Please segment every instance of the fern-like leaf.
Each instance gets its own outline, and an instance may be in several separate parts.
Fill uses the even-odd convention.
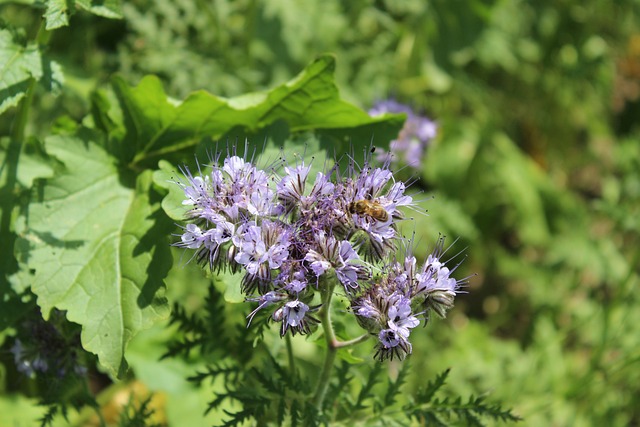
[[[40,427],[52,427],[53,425],[53,420],[54,418],[57,414],[61,407],[60,405],[49,405],[46,412],[38,421],[40,422]]]
[[[246,409],[240,412],[232,413],[227,411],[223,411],[228,415],[232,418],[223,422],[225,423],[218,425],[221,427],[229,427],[242,426],[247,421],[255,417],[253,416],[255,415],[251,409]]]
[[[149,407],[153,396],[151,393],[143,402],[141,402],[137,407],[134,401],[134,396],[132,393],[127,404],[123,409],[120,416],[118,424],[119,427],[160,427],[160,424],[148,424],[149,420],[156,411]]]
[[[326,407],[330,407],[336,404],[336,400],[338,400],[338,405],[348,411],[353,407],[353,403],[348,393],[344,392],[348,384],[353,380],[354,376],[348,373],[352,370],[352,365],[343,361],[341,365],[337,367],[335,376],[339,381],[335,384],[331,384],[328,391],[324,406]]]
[[[407,405],[403,408],[410,419],[415,418],[419,423],[440,426],[448,425],[447,421],[451,420],[458,423],[462,422],[466,425],[477,427],[485,426],[482,419],[487,418],[495,421],[512,422],[520,422],[521,418],[513,414],[511,409],[504,410],[500,404],[489,404],[485,402],[484,397],[470,397],[465,402],[461,397],[440,399],[434,396],[444,384],[449,371],[448,370],[436,377],[435,381],[429,383],[426,390],[418,395],[419,399],[416,403]]]
[[[387,391],[384,398],[383,405],[381,409],[391,407],[396,401],[397,396],[399,395],[400,389],[404,384],[409,370],[410,362],[405,362],[399,372],[397,377],[395,381],[389,380],[388,385]]]
[[[366,382],[363,385],[353,409],[355,411],[361,410],[365,408],[364,401],[368,398],[374,397],[372,390],[375,385],[380,381],[379,376],[382,370],[382,364],[376,364],[370,372]]]
[[[167,351],[162,355],[161,359],[180,356],[188,357],[193,350],[199,349],[202,354],[209,354],[219,349],[227,349],[229,342],[225,321],[224,301],[222,296],[214,287],[210,285],[204,308],[196,314],[189,315],[182,306],[175,304],[171,316],[170,324],[176,325],[183,336],[182,338],[169,343]],[[199,315],[202,311],[205,315]]]
[[[425,390],[418,393],[418,400],[428,404],[438,391],[445,383],[450,371],[450,367],[440,374],[436,376],[435,381],[429,381]]]
[[[208,379],[212,382],[221,375],[224,379],[225,383],[235,383],[242,372],[238,366],[230,366],[227,364],[219,363],[215,364],[209,365],[204,372],[197,372],[196,375],[187,378],[187,380],[194,383],[199,386]]]

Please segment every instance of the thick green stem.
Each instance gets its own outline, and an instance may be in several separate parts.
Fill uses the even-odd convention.
[[[295,372],[295,365],[293,352],[290,333],[289,335],[288,333],[285,337],[286,346],[288,358],[289,368],[292,373]]]
[[[320,317],[327,345],[327,350],[322,370],[318,382],[314,399],[315,404],[318,411],[322,411],[322,407],[325,395],[331,378],[331,374],[337,351],[335,345],[335,333],[332,326],[331,319],[331,301],[335,284],[335,280],[325,280],[321,288],[322,296],[322,307],[320,313]]]
[[[323,366],[318,382],[314,398],[315,405],[318,411],[321,412],[324,400],[329,384],[333,367],[338,349],[352,346],[365,341],[369,338],[369,334],[365,334],[357,338],[347,341],[339,341],[336,337],[331,320],[331,302],[336,282],[335,277],[331,279],[326,279],[321,282],[322,307],[319,314],[324,332],[327,349]]]

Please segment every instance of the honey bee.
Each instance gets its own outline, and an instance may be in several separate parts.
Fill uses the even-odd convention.
[[[379,202],[364,200],[354,201],[349,204],[349,212],[352,214],[363,215],[367,215],[373,218],[378,221],[383,222],[388,221],[389,217],[388,213]]]

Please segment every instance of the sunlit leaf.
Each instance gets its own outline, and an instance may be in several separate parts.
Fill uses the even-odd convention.
[[[294,79],[269,91],[251,94],[229,99],[218,97],[203,91],[196,91],[177,106],[168,99],[158,78],[150,76],[146,77],[134,88],[127,86],[122,78],[114,78],[114,85],[123,106],[127,134],[122,143],[127,149],[127,154],[135,163],[197,145],[205,135],[216,140],[234,128],[244,128],[249,133],[255,133],[279,120],[284,120],[292,132],[314,130],[332,137],[336,141],[351,142],[367,146],[374,137],[378,141],[386,141],[395,138],[404,121],[404,115],[391,115],[373,118],[359,108],[341,99],[334,81],[335,59],[329,55],[323,55],[313,62]],[[349,151],[349,144],[335,147],[340,152]]]
[[[67,0],[48,0],[46,4],[46,10],[44,16],[46,20],[46,30],[52,30],[60,27],[69,25],[70,7]]]
[[[75,0],[75,5],[76,5],[96,15],[114,19],[119,19],[123,17],[122,6],[122,0]]]
[[[32,288],[45,317],[53,307],[67,311],[68,319],[83,326],[82,343],[86,349],[97,354],[100,361],[112,375],[122,375],[126,369],[124,354],[127,343],[140,329],[146,328],[168,315],[168,306],[164,294],[163,279],[171,265],[167,237],[172,225],[160,211],[160,197],[151,187],[151,173],[144,173],[135,178],[119,171],[93,135],[86,133],[77,137],[55,136],[47,140],[47,150],[67,167],[57,176],[45,183],[40,202],[31,206],[29,218],[29,233],[25,238],[31,247],[24,256],[35,273]]]

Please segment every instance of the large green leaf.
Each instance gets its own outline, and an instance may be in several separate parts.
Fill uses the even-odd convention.
[[[120,78],[115,78],[113,83],[121,102],[127,134],[122,143],[123,150],[132,162],[141,162],[197,145],[204,136],[217,139],[235,128],[245,129],[248,134],[255,133],[279,120],[286,122],[292,132],[314,130],[332,137],[334,141],[344,140],[368,145],[373,137],[379,142],[386,142],[396,137],[404,122],[404,115],[391,115],[373,118],[361,109],[341,99],[334,81],[335,60],[333,56],[323,55],[314,61],[294,79],[271,90],[228,99],[222,98],[203,91],[194,92],[178,105],[168,99],[158,78],[150,76],[144,78],[137,87],[131,88]],[[344,151],[350,147],[337,147]]]
[[[10,31],[5,29],[0,29],[0,114],[9,108],[16,105],[25,96],[32,79],[39,81],[45,88],[53,92],[59,90],[62,80],[62,75],[59,65],[40,53],[36,45],[32,44],[24,46],[15,41]]]
[[[127,343],[136,333],[168,315],[168,305],[164,295],[164,279],[171,265],[167,237],[173,225],[160,210],[161,196],[153,190],[151,172],[142,173],[137,179],[117,169],[112,159],[96,141],[95,135],[85,132],[75,136],[57,136],[47,139],[47,151],[65,165],[64,171],[44,185],[40,202],[32,205],[29,214],[29,231],[25,238],[31,246],[24,255],[30,268],[35,271],[32,287],[45,318],[53,307],[67,311],[67,319],[82,325],[82,343],[85,349],[98,355],[100,362],[113,375],[122,375],[127,367],[124,355]]]

